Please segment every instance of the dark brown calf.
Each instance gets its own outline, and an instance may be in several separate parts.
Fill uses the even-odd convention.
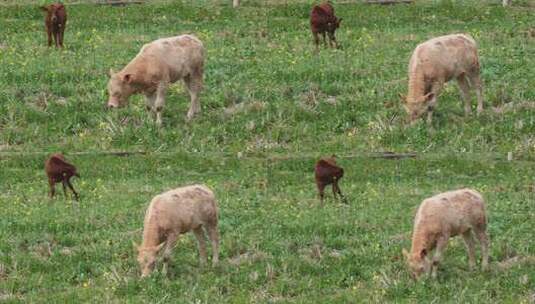
[[[64,195],[67,199],[66,186],[67,186],[71,189],[77,201],[79,199],[79,195],[74,189],[69,179],[73,176],[80,178],[80,175],[78,174],[75,166],[67,162],[64,157],[61,153],[57,153],[50,156],[45,162],[45,171],[48,177],[49,184],[50,188],[50,194],[51,199],[55,194],[55,184],[61,182],[63,186]]]
[[[332,184],[333,195],[336,200],[338,193],[344,202],[345,200],[338,185],[338,181],[343,177],[344,170],[336,164],[335,154],[331,158],[323,158],[319,160],[316,164],[315,169],[315,178],[318,189],[321,202],[323,205],[324,190],[327,185]]]
[[[329,46],[338,48],[338,44],[335,37],[335,32],[337,28],[339,28],[342,18],[338,19],[334,14],[334,9],[330,3],[322,3],[322,4],[314,6],[310,14],[310,23],[315,45],[317,51],[319,48],[319,34],[322,34],[323,38],[324,45],[327,46],[326,39],[326,32],[329,37]]]
[[[63,4],[59,3],[55,3],[47,6],[42,6],[41,9],[47,13],[45,17],[45,25],[48,37],[48,46],[52,46],[52,36],[54,39],[56,47],[63,47],[63,40],[64,34],[67,18],[66,10]]]

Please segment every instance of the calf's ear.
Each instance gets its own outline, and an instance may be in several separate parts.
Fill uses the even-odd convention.
[[[424,96],[424,100],[425,102],[429,102],[430,100],[434,98],[435,94],[434,96],[434,93],[431,92],[425,95]]]
[[[426,257],[427,253],[427,250],[426,249],[422,249],[420,253],[420,258],[422,258],[422,259]]]
[[[156,247],[156,252],[159,252],[165,244],[165,242],[163,242],[157,246]]]
[[[116,73],[112,70],[114,69],[109,68],[111,69],[108,71],[108,76],[111,77]]]
[[[410,113],[410,109],[407,105],[406,103],[401,104],[403,105],[403,109],[408,113]]]
[[[406,95],[401,94],[403,93],[398,93],[398,95],[400,99],[403,103],[406,103],[407,99],[406,101]]]
[[[125,74],[123,77],[123,82],[127,83],[131,83],[133,79],[133,75],[131,74]]]
[[[40,6],[39,8],[43,11],[49,12],[48,11],[48,7],[46,6]]]

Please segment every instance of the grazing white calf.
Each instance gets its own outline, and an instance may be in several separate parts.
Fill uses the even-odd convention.
[[[418,45],[411,56],[408,69],[409,78],[408,89],[408,94],[404,105],[412,123],[427,112],[427,123],[431,125],[432,115],[438,96],[445,84],[452,79],[456,79],[461,91],[465,104],[465,115],[471,114],[470,88],[475,88],[478,104],[477,110],[479,115],[483,110],[483,104],[482,87],[479,75],[480,69],[476,42],[470,36],[462,34],[454,34],[434,38]]]
[[[475,266],[475,247],[472,233],[474,233],[480,242],[482,255],[482,266],[484,270],[488,268],[489,241],[486,232],[487,219],[483,197],[476,191],[469,188],[447,192],[425,199],[420,205],[415,218],[412,239],[412,246],[409,254],[404,248],[403,252],[413,277],[417,279],[424,273],[431,272],[435,278],[438,265],[450,237],[461,235],[465,242],[468,254],[470,270]],[[429,255],[435,249],[434,257],[430,260]]]
[[[212,264],[217,265],[219,258],[219,234],[217,226],[218,222],[218,213],[217,204],[213,192],[204,185],[192,185],[168,191],[153,198],[146,212],[144,223],[143,242],[140,246],[136,246],[138,251],[138,261],[141,268],[142,277],[148,276],[154,268],[158,252],[165,246],[164,253],[164,267],[166,271],[172,249],[181,233],[182,234],[193,231],[199,244],[199,253],[202,266],[207,262],[205,235],[202,228],[204,228],[211,242],[212,248]]]
[[[191,102],[187,116],[188,120],[201,110],[198,99],[198,95],[203,86],[204,47],[199,39],[191,35],[183,35],[174,37],[159,39],[144,45],[136,57],[125,67],[121,71],[116,73],[111,69],[109,73],[110,77],[108,85],[109,100],[107,104],[109,108],[117,108],[125,105],[130,95],[140,93],[145,95],[147,110],[156,113],[156,121],[159,126],[162,122],[161,118],[166,92],[170,84],[183,79],[190,94]]]

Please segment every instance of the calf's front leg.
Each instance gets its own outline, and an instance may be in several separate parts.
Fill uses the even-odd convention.
[[[48,28],[47,30],[48,42],[48,43],[49,48],[52,44],[52,33]]]
[[[61,42],[60,36],[60,32],[58,29],[58,31],[54,33],[54,37],[55,43],[57,48],[62,47]]]
[[[324,190],[326,185],[325,184],[321,182],[317,182],[317,186],[319,194],[320,202],[320,203],[323,207],[324,201]]]
[[[76,201],[80,200],[79,199],[79,195],[75,190],[70,181],[70,180],[69,178],[66,182],[68,187],[70,188],[74,195]]]
[[[428,101],[427,102],[427,122],[428,126],[432,126],[432,118],[433,112],[436,106],[437,100],[437,98],[441,91],[444,85],[444,81],[440,80],[433,83],[431,91],[432,95]]]
[[[171,256],[172,250],[174,247],[178,239],[179,234],[175,232],[172,232],[168,234],[164,249],[163,256],[163,268],[162,272],[167,275],[168,266]]]
[[[444,235],[437,240],[437,242],[434,256],[433,257],[431,267],[432,277],[435,278],[437,277],[437,272],[438,266],[442,258],[443,253],[447,245],[448,240],[450,236]]]
[[[319,36],[318,32],[314,31],[312,32],[315,46],[315,51],[316,53],[319,52],[319,45],[320,41],[319,40]]]
[[[152,120],[151,114],[155,111],[154,107],[156,99],[156,93],[145,94],[145,99],[146,109],[149,114],[149,116]]]
[[[66,180],[63,180],[62,182],[63,190],[65,198],[65,199],[69,199],[68,198],[66,190]]]
[[[328,33],[329,37],[329,44],[331,47],[338,48],[338,44],[336,40],[335,35],[335,34],[330,32]]]
[[[342,193],[338,184],[338,180],[337,180],[333,183],[333,187],[335,187],[337,192],[341,199],[343,203],[347,203],[347,201],[343,194]]]
[[[49,194],[50,198],[53,198],[55,194],[55,182],[53,180],[49,179],[49,185],[50,189]]]
[[[63,47],[64,33],[65,29],[63,25],[61,29],[60,28],[59,37],[59,44],[62,49]]]

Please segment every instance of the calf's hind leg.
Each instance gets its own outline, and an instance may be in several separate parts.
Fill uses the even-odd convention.
[[[187,114],[187,121],[191,120],[195,115],[201,111],[200,102],[199,104],[198,96],[203,87],[203,77],[202,68],[198,68],[196,72],[192,74],[185,77],[184,80],[186,86],[189,92],[190,96],[190,107]]]
[[[198,242],[199,249],[200,263],[203,267],[207,262],[206,243],[204,232],[201,225],[199,227],[193,230],[195,236]]]
[[[481,114],[483,111],[483,91],[479,73],[479,70],[473,72],[470,76],[470,81],[472,85],[473,88],[475,88],[478,103],[477,108],[477,114]]]
[[[212,265],[215,266],[219,263],[219,234],[217,226],[217,221],[216,221],[212,223],[208,223],[205,227],[205,229],[211,242],[212,250]]]
[[[488,270],[489,252],[489,239],[486,232],[486,223],[485,225],[481,225],[476,227],[474,231],[480,243],[481,248],[482,260],[482,269],[484,270]]]
[[[457,78],[457,82],[461,91],[465,106],[464,105],[465,116],[468,116],[471,112],[471,102],[470,87],[465,75],[464,73]]]
[[[463,239],[465,243],[468,255],[468,259],[470,271],[471,269],[472,271],[475,265],[475,251],[474,240],[472,234],[472,233],[469,229],[468,231],[462,234]]]

